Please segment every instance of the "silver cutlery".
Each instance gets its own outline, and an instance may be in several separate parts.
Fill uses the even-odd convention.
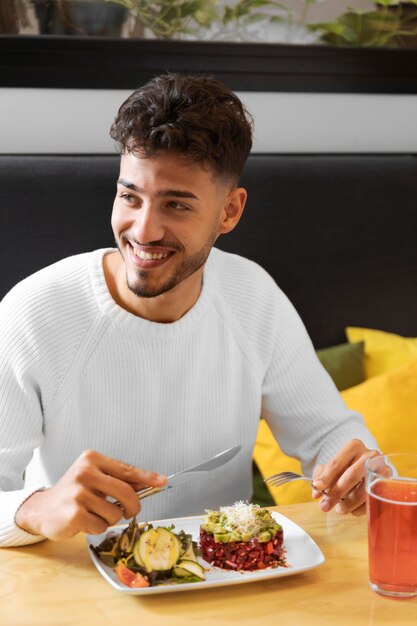
[[[167,477],[167,483],[162,487],[147,487],[136,492],[139,499],[142,499],[163,491],[182,485],[199,478],[206,476],[208,472],[218,468],[225,464],[234,458],[241,449],[241,445],[236,445],[219,453],[202,463],[190,467]],[[119,500],[114,503],[120,505]]]
[[[306,476],[289,471],[285,471],[270,476],[264,479],[264,482],[268,483],[275,487],[277,487],[286,483],[298,480],[305,480],[309,482],[315,490],[323,495],[327,495],[325,491],[321,491],[314,486],[312,479]]]
[[[298,480],[305,480],[309,482],[316,491],[325,496],[328,495],[326,491],[319,490],[313,483],[312,478],[293,472],[289,471],[285,471],[270,476],[264,479],[264,483],[265,481],[273,486],[277,487],[286,483]],[[364,480],[360,480],[358,484],[353,487],[344,497],[340,498],[340,501],[344,501],[348,495],[360,487]]]

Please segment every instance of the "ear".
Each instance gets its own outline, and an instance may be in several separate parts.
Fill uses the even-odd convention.
[[[220,221],[219,223],[218,234],[225,234],[233,230],[241,218],[245,205],[247,197],[247,193],[244,188],[238,187],[240,188],[234,188],[229,194],[225,202]]]

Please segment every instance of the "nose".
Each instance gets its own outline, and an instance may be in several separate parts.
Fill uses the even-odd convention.
[[[160,214],[156,208],[149,204],[150,205],[144,205],[136,212],[134,224],[133,223],[131,231],[138,243],[145,244],[155,243],[163,239],[165,230],[161,218]]]

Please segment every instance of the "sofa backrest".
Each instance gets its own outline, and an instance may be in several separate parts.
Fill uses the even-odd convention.
[[[218,240],[218,247],[250,258],[260,263],[274,278],[292,300],[304,321],[317,349],[344,341],[344,326],[349,325],[367,326],[417,337],[417,155],[303,155],[255,154],[250,156],[241,183],[248,189],[248,200],[244,215],[234,232]],[[66,256],[113,244],[110,220],[119,160],[118,155],[1,155],[0,163],[0,299],[17,282],[37,270]]]

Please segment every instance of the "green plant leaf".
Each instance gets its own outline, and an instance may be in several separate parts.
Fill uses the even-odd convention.
[[[219,16],[217,11],[214,6],[208,6],[203,8],[196,11],[194,17],[197,23],[203,26],[209,27],[215,22],[219,20]]]
[[[332,34],[340,36],[343,34],[344,29],[343,25],[338,22],[326,22],[324,23],[314,23],[306,25],[307,29],[314,32],[321,31],[325,34]]]
[[[283,23],[287,23],[287,18],[279,16],[275,16],[275,15],[270,18],[270,22],[273,23],[278,23],[282,24]]]
[[[254,9],[262,7],[273,7],[282,9],[287,10],[286,6],[280,3],[275,2],[272,0],[240,0],[234,7],[234,11],[237,19],[242,16],[250,14]]]
[[[333,22],[325,23],[317,23],[313,25],[308,25],[308,29],[320,33],[320,37],[323,42],[335,45],[387,46],[388,45],[396,45],[394,38],[401,33],[402,35],[401,27],[404,22],[396,12],[391,12],[385,9],[378,11],[367,11],[356,9],[351,9]]]
[[[236,16],[235,11],[232,7],[228,6],[224,6],[223,20],[222,18],[223,24],[227,24],[232,21],[236,19]]]
[[[374,0],[374,3],[377,5],[387,7],[397,6],[400,4],[401,0]]]
[[[255,23],[267,20],[270,20],[270,16],[269,14],[259,13],[255,13],[245,17],[245,23]]]
[[[236,24],[236,30],[249,24],[264,21],[271,23],[287,24],[289,27],[294,24],[293,14],[286,3],[270,0],[229,0],[229,5],[220,0],[103,0],[127,7],[135,17],[158,37],[169,38],[191,33],[195,35],[203,28],[210,28],[217,23],[232,30]],[[359,45],[366,46],[401,45],[401,39],[414,34],[414,29],[410,28],[413,19],[417,16],[417,12],[405,11],[401,0],[373,0],[375,6],[373,10],[347,8],[345,13],[333,21],[303,24],[309,31],[318,33],[322,42],[334,45]],[[304,9],[311,5],[330,0],[303,0]],[[417,6],[417,0],[408,0],[407,5]],[[269,13],[261,10],[266,8],[272,9]]]

